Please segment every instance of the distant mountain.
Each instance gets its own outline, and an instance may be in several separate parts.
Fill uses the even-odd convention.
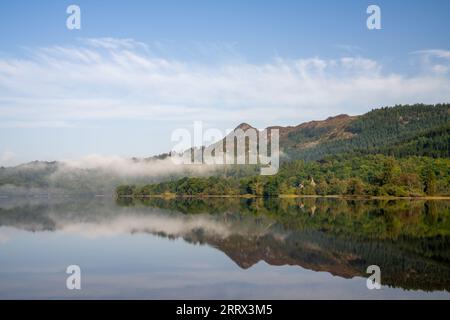
[[[296,126],[274,126],[267,128],[269,132],[273,129],[278,129],[280,137],[280,146],[283,162],[299,159],[309,161],[320,160],[328,156],[337,155],[353,155],[376,154],[393,155],[397,157],[416,155],[437,158],[442,157],[446,158],[450,157],[450,104],[427,105],[421,104],[403,105],[375,109],[363,115],[353,116],[342,114],[319,121],[306,122]],[[118,183],[122,183],[129,179],[125,179],[109,168],[93,169],[74,169],[61,175],[61,163],[36,161],[12,168],[0,168],[0,195],[7,185],[7,193],[14,191],[14,186],[40,188],[46,188],[71,189],[101,192],[111,192]],[[162,161],[169,157],[169,153],[142,159],[132,158],[129,164],[147,164],[154,167],[157,161]],[[218,174],[238,176],[255,174],[255,170],[239,167],[225,168]],[[171,171],[157,180],[172,179],[182,176],[197,174],[188,170]],[[245,131],[253,127],[247,123],[242,123],[235,128]],[[224,142],[226,138],[211,145],[218,146]],[[150,181],[148,177],[142,177],[146,182]],[[137,183],[134,178],[130,183]],[[207,174],[217,174],[212,171]]]
[[[319,160],[327,156],[341,154],[378,154],[391,155],[399,157],[415,155],[419,156],[442,157],[449,157],[450,119],[450,104],[427,105],[421,104],[415,104],[375,109],[363,115],[353,116],[342,114],[319,121],[312,121],[293,126],[273,126],[266,128],[269,132],[274,129],[279,130],[280,146],[284,160]],[[235,133],[239,129],[244,131],[254,127],[246,123],[242,123],[234,129]],[[225,138],[214,145],[225,143]]]

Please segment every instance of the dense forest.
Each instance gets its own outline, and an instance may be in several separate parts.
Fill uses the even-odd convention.
[[[400,157],[415,155],[434,157],[450,157],[449,141],[450,133],[450,104],[427,105],[418,104],[414,105],[402,105],[375,109],[363,115],[356,117],[351,117],[343,115],[322,121],[309,123],[298,126],[280,138],[280,144],[283,150],[287,154],[289,159],[318,160],[329,155],[342,154],[354,154],[358,155],[371,154],[382,154]]]
[[[307,162],[300,160],[284,163],[275,176],[254,176],[241,178],[212,176],[208,177],[187,177],[172,181],[141,186],[123,185],[117,187],[116,191],[119,196],[132,195],[138,197],[153,195],[246,195],[269,197],[283,195],[348,195],[393,196],[417,196],[450,195],[450,159],[446,158],[416,157],[396,158],[392,156],[374,155],[348,157],[336,156],[323,159],[319,161]]]

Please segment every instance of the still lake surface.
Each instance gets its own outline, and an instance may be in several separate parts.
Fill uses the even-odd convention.
[[[333,299],[450,299],[450,201],[438,200],[350,200],[321,198],[287,199],[148,199],[144,201],[126,199],[116,200],[109,198],[13,198],[0,199],[0,299],[7,299],[167,299],[308,299],[312,298]],[[81,290],[66,290],[66,267],[75,264],[81,267]],[[381,269],[381,290],[369,290],[366,285],[368,265],[378,265]]]

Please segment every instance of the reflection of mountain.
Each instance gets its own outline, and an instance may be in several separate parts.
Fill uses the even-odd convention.
[[[382,284],[409,289],[436,290],[450,290],[450,215],[448,202],[400,201],[378,202],[327,200],[274,200],[268,201],[229,199],[199,200],[148,200],[146,204],[132,202],[118,206],[108,200],[84,200],[78,201],[38,202],[25,205],[20,203],[0,204],[0,226],[10,226],[30,231],[51,230],[85,235],[91,237],[121,233],[148,233],[171,238],[181,238],[190,243],[207,244],[223,252],[242,268],[249,268],[260,261],[279,266],[284,265],[300,266],[315,271],[325,271],[339,277],[350,278],[357,276],[366,276],[366,267],[374,263],[382,268]]]
[[[222,251],[226,254],[241,267],[247,269],[261,260],[271,265],[295,265],[315,271],[324,271],[345,278],[351,278],[357,276],[366,277],[365,269],[372,264],[380,265],[383,273],[382,284],[409,289],[436,290],[450,290],[450,267],[448,263],[441,263],[413,254],[404,251],[391,243],[376,242],[354,243],[317,232],[303,232],[298,234],[294,234],[282,240],[278,240],[269,235],[255,239],[245,239],[241,237],[229,238],[219,241],[207,242]]]
[[[313,239],[302,234],[295,235],[282,239],[276,239],[270,233],[261,237],[244,238],[239,236],[226,238],[221,241],[211,241],[211,245],[222,251],[234,261],[243,269],[249,268],[260,261],[264,261],[269,264],[277,266],[288,265],[292,266],[297,265],[310,270],[331,272],[329,273],[346,278],[350,278],[361,273],[351,264],[352,259],[356,257],[351,255],[347,256],[326,250],[315,243]],[[294,236],[296,240],[292,239]]]

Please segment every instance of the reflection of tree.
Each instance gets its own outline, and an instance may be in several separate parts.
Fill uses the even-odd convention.
[[[273,265],[296,265],[316,271],[326,271],[342,277],[367,276],[365,270],[368,265],[375,264],[381,267],[383,284],[410,289],[437,290],[450,290],[450,205],[449,201],[374,200],[368,201],[319,198],[288,199],[198,198],[179,198],[173,199],[149,198],[139,202],[130,198],[120,198],[116,205],[108,199],[88,199],[18,203],[0,206],[0,226],[9,226],[32,231],[57,230],[68,224],[87,223],[105,225],[114,220],[126,221],[127,217],[166,217],[171,221],[192,222],[183,234],[176,234],[167,229],[144,225],[136,232],[150,232],[156,235],[173,239],[179,237],[190,243],[207,244],[224,252],[242,268],[248,268],[261,260]],[[205,221],[223,229],[221,233],[207,227]],[[202,223],[194,224],[200,219]]]
[[[400,200],[349,200],[329,198],[280,199],[272,198],[267,199],[211,198],[177,198],[168,200],[163,198],[147,198],[142,200],[126,200],[130,206],[144,206],[177,211],[186,214],[197,214],[201,213],[216,214],[227,212],[237,212],[244,214],[269,217],[290,230],[314,229],[336,234],[350,235],[364,239],[390,239],[394,240],[402,236],[421,237],[450,236],[450,201]]]
[[[378,264],[383,271],[383,284],[412,289],[435,290],[450,290],[450,203],[445,201],[379,200],[368,201],[318,198],[290,199],[216,199],[180,198],[169,200],[158,198],[151,198],[134,204],[182,211],[186,214],[212,212],[216,213],[235,212],[245,216],[259,217],[264,216],[276,221],[276,228],[282,228],[288,235],[280,240],[269,233],[257,237],[237,235],[223,239],[196,239],[196,241],[205,242],[223,251],[239,265],[246,269],[261,260],[273,265],[292,264],[318,271],[327,271],[343,277],[364,276],[366,267],[371,264]]]

